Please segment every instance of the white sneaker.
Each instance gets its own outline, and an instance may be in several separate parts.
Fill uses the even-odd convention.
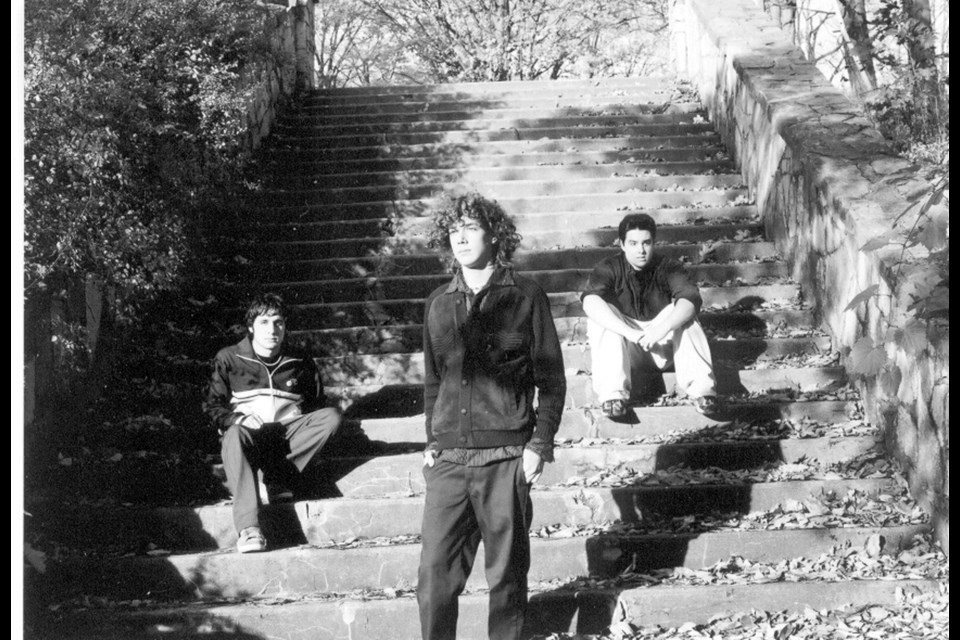
[[[267,545],[265,538],[262,534],[258,526],[244,528],[240,533],[237,543],[237,548],[240,553],[260,552],[265,550]]]

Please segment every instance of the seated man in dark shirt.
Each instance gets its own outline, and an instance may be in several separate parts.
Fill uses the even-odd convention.
[[[702,303],[698,288],[686,273],[681,263],[655,254],[656,222],[647,214],[630,214],[622,219],[618,231],[622,251],[617,255],[603,260],[595,268],[581,297],[588,320],[588,338],[591,345],[593,386],[605,415],[615,418],[625,416],[632,389],[631,350],[640,349],[649,353],[656,366],[662,369],[675,362],[678,394],[692,398],[701,414],[717,411],[715,380],[707,338],[696,318]]]

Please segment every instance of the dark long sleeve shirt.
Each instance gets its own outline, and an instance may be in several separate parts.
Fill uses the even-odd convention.
[[[638,320],[647,321],[652,319],[669,304],[679,299],[690,300],[698,314],[703,303],[697,286],[680,262],[660,256],[654,255],[646,266],[639,270],[633,269],[621,251],[618,255],[604,259],[595,267],[581,296],[581,300],[590,295],[597,295],[606,302],[616,307],[621,313]]]

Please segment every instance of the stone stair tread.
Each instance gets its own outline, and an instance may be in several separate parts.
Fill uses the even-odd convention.
[[[294,305],[299,330],[290,333],[306,344],[310,344],[321,354],[326,353],[330,342],[338,349],[347,348],[354,344],[363,344],[363,351],[411,351],[421,348],[423,299],[396,304],[391,301],[372,304],[357,303],[352,311],[346,303],[316,307]],[[782,335],[785,330],[806,332],[815,331],[816,323],[811,309],[791,308],[757,308],[746,310],[732,308],[724,311],[702,310],[698,317],[708,335],[721,336],[727,331],[763,337]],[[554,322],[561,342],[586,343],[586,324],[581,307],[569,305],[558,305],[553,308]],[[319,328],[316,323],[321,320],[330,321],[326,328]],[[349,327],[344,323],[351,319],[356,320]],[[373,320],[381,323],[373,326]]]
[[[544,81],[513,80],[507,81],[471,81],[439,83],[376,85],[330,89],[315,89],[304,98],[308,104],[311,100],[332,96],[346,96],[357,95],[367,97],[371,95],[399,95],[404,96],[453,94],[459,99],[472,95],[500,95],[512,92],[541,94],[546,93],[562,95],[575,90],[587,91],[590,95],[607,90],[639,87],[670,90],[675,90],[680,86],[672,76],[647,75],[640,77],[615,77],[580,79],[563,79]]]
[[[302,149],[274,148],[265,150],[267,161],[287,167],[292,166],[293,176],[314,175],[320,177],[391,171],[406,172],[427,170],[438,171],[444,170],[497,169],[546,166],[571,167],[580,165],[597,166],[631,164],[638,168],[668,167],[670,163],[700,164],[702,169],[693,168],[694,172],[705,173],[719,163],[728,172],[731,160],[716,137],[704,134],[693,135],[620,138],[566,138],[514,141],[482,142],[454,146],[444,143],[396,145],[372,145],[348,147]]]
[[[645,474],[680,465],[690,469],[712,468],[727,469],[754,468],[770,464],[818,463],[827,466],[876,451],[877,437],[872,435],[860,436],[828,436],[816,438],[750,440],[720,442],[694,442],[663,444],[633,444],[611,443],[592,445],[561,446],[554,449],[555,462],[545,465],[540,482],[543,486],[560,485],[577,478],[591,478],[599,473],[614,474],[625,472]],[[422,454],[416,451],[384,455],[329,458],[321,473],[334,478],[338,489],[344,496],[367,497],[406,492],[415,494],[423,491]],[[423,448],[423,437],[415,447]]]
[[[409,589],[377,597],[377,593],[338,594],[334,597],[320,593],[300,598],[246,598],[235,602],[219,598],[164,603],[155,607],[90,609],[68,614],[44,640],[125,640],[168,633],[179,638],[216,638],[215,630],[224,629],[228,637],[283,637],[289,640],[413,640],[421,638],[417,603]],[[867,580],[818,581],[699,586],[659,585],[655,588],[591,588],[551,590],[549,586],[532,583],[527,627],[531,633],[547,635],[555,633],[601,634],[624,616],[639,628],[659,626],[679,627],[686,623],[705,624],[713,617],[757,610],[794,612],[832,610],[845,605],[854,607],[896,605],[900,593],[937,593],[942,582],[930,579],[871,579]],[[488,595],[485,590],[472,590],[459,597],[459,638],[486,638]]]
[[[786,420],[846,421],[856,410],[855,403],[843,400],[814,401],[749,403],[730,402],[723,417],[715,418],[704,416],[688,405],[672,406],[636,406],[631,408],[630,416],[625,419],[612,420],[601,415],[595,407],[566,410],[563,414],[556,438],[575,440],[581,438],[635,438],[639,435],[650,437],[675,431],[691,430],[728,425],[733,421]],[[422,443],[425,437],[424,416],[420,415],[397,418],[370,418],[358,420],[358,426],[370,440],[387,443]]]
[[[308,149],[320,146],[330,148],[369,146],[376,144],[422,144],[427,143],[460,144],[484,142],[535,140],[546,138],[569,138],[610,137],[620,135],[641,137],[713,133],[713,123],[685,123],[656,123],[632,125],[558,126],[530,127],[506,127],[484,130],[363,133],[341,135],[333,134],[304,134],[285,136],[279,132],[274,142],[278,149],[282,146],[291,149]]]
[[[355,384],[359,379],[366,383],[391,384],[423,382],[423,351],[416,352],[336,356],[317,358],[317,364],[325,385]],[[736,362],[746,367],[745,360],[775,367],[778,360],[790,355],[799,358],[831,353],[829,337],[772,338],[761,341],[755,340],[710,340],[713,359],[716,369],[731,369]],[[563,345],[562,350],[565,369],[588,373],[592,369],[591,352],[589,345]]]
[[[643,117],[660,114],[675,115],[686,114],[707,116],[702,106],[699,102],[674,102],[665,110],[658,104],[633,104],[621,101],[589,106],[556,106],[556,100],[553,106],[485,107],[481,105],[461,106],[456,102],[433,102],[416,105],[409,103],[394,103],[407,108],[394,111],[385,110],[383,104],[375,111],[343,110],[335,112],[303,106],[296,111],[279,115],[277,126],[294,127],[302,123],[334,125],[338,122],[349,124],[364,124],[372,121],[376,124],[405,124],[411,122],[469,121],[478,115],[487,120],[559,118],[568,117],[604,117],[608,116],[633,117]]]
[[[580,178],[676,176],[689,175],[728,174],[735,172],[735,167],[730,160],[696,160],[669,162],[625,162],[619,161],[597,164],[592,163],[523,165],[514,167],[466,167],[458,169],[451,168],[332,173],[319,173],[299,165],[285,169],[284,180],[288,190],[302,189],[308,184],[313,188],[324,186],[370,186],[436,184],[456,182],[485,182],[503,180],[533,180],[564,179],[575,176]]]
[[[694,111],[675,110],[663,113],[604,114],[586,113],[557,114],[546,111],[525,113],[514,110],[485,110],[475,114],[464,113],[462,118],[442,118],[430,117],[430,112],[421,112],[416,119],[397,119],[391,114],[381,114],[366,122],[330,122],[323,116],[300,117],[293,120],[287,118],[279,119],[273,131],[280,136],[308,136],[330,132],[378,133],[382,132],[480,130],[496,130],[501,128],[552,127],[562,128],[574,126],[616,126],[670,123],[674,124],[701,123],[706,121],[706,112],[702,109]]]
[[[379,273],[389,275],[392,269],[402,270],[406,274],[408,269],[419,266],[423,270],[445,271],[445,261],[435,252],[420,251],[420,247],[414,247],[408,252],[399,253],[293,259],[272,258],[270,264],[300,269],[310,266],[327,266],[340,269],[339,277],[350,275],[362,277]],[[744,243],[721,239],[716,241],[691,242],[680,244],[659,243],[654,247],[657,254],[668,258],[682,260],[688,265],[747,263],[760,261],[783,262],[772,242],[760,241]],[[590,268],[602,259],[616,255],[621,251],[619,247],[592,244],[546,250],[542,249],[518,249],[511,258],[514,268],[522,272],[542,270],[547,268],[564,270]],[[321,249],[335,243],[370,241],[374,243],[382,242],[382,238],[343,238],[336,241],[298,239],[267,241],[264,246],[279,248],[294,246],[312,247]],[[353,268],[351,272],[342,271],[346,268]]]
[[[653,514],[666,518],[715,511],[746,513],[772,510],[790,501],[802,502],[823,493],[847,494],[851,489],[870,495],[899,492],[899,484],[894,478],[866,479],[814,480],[758,483],[612,487],[546,487],[536,489],[531,495],[534,504],[532,530],[551,525],[601,525],[608,522],[638,523]],[[150,543],[161,549],[194,552],[232,547],[236,541],[230,504],[154,508],[140,507],[100,507],[34,504],[29,506],[35,517],[46,517],[50,509],[56,509],[56,537],[61,544],[89,545],[92,539],[104,547],[133,548]],[[393,537],[418,533],[423,513],[423,495],[403,495],[329,498],[266,506],[261,512],[261,522],[269,540],[279,543],[322,545],[362,538]],[[390,512],[391,518],[378,517]]]
[[[799,285],[789,283],[773,284],[714,286],[706,286],[701,282],[700,289],[704,309],[709,311],[712,306],[746,304],[741,301],[748,301],[753,306],[777,300],[795,300],[800,292]],[[559,317],[572,315],[581,316],[582,312],[580,305],[580,291],[584,282],[578,282],[576,287],[557,285],[550,281],[544,282],[542,280],[555,274],[552,270],[542,274],[535,272],[525,272],[528,276],[538,281],[546,291],[556,318],[558,309],[567,308]],[[422,305],[430,291],[437,288],[428,282],[427,289],[417,296],[406,297],[391,291],[377,292],[379,299],[353,301],[313,302],[291,301],[294,306],[300,309],[318,309],[331,308],[342,309],[353,306],[384,306],[392,304],[413,304]],[[572,270],[584,280],[589,274],[589,270]],[[449,275],[444,278],[449,282]],[[436,286],[444,283],[438,281]]]
[[[353,254],[332,256],[343,259],[371,257],[371,251],[378,255],[387,246],[394,252],[405,249],[417,254],[427,248],[425,236],[428,232],[429,217],[417,216],[394,220],[387,218],[370,218],[359,220],[337,220],[315,221],[290,220],[264,224],[274,238],[285,233],[294,234],[302,241],[320,243],[330,251],[337,246],[356,249]],[[664,223],[658,228],[659,246],[680,243],[729,242],[738,237],[746,237],[744,244],[754,244],[763,227],[756,221],[756,207],[749,205],[687,211],[685,216],[676,223],[668,223],[681,217],[680,209],[649,210],[654,219]],[[521,251],[541,251],[550,246],[558,246],[562,239],[568,250],[583,246],[613,247],[618,238],[615,223],[623,215],[597,212],[579,215],[589,215],[594,226],[580,231],[562,228],[579,214],[568,213],[517,215],[515,223],[523,238]],[[406,235],[399,243],[394,237],[399,230]],[[584,244],[584,238],[593,238],[589,245]],[[341,238],[328,237],[334,233],[341,234]],[[311,234],[323,235],[314,238]]]
[[[847,382],[846,370],[842,367],[785,367],[765,369],[727,369],[716,367],[717,394],[761,393],[785,390],[796,392],[824,391],[838,388]],[[369,384],[325,385],[325,392],[328,402],[345,408],[347,417],[392,416],[412,415],[423,411],[423,395],[422,384]],[[565,402],[566,408],[594,406],[596,399],[588,376],[583,374],[568,374]],[[674,373],[667,372],[662,374],[664,393],[675,393],[676,377]]]
[[[299,304],[317,300],[327,304],[342,302],[424,299],[434,290],[450,281],[450,274],[407,274],[381,276],[326,278],[314,280],[267,281],[263,286],[281,291],[289,302]],[[797,286],[785,281],[789,273],[787,264],[782,262],[744,262],[725,264],[706,263],[690,270],[691,279],[698,283],[705,306],[740,300],[746,297],[767,301],[782,299],[787,300],[795,299],[800,292]],[[586,286],[593,267],[585,268],[526,270],[522,273],[537,282],[549,296],[552,304],[580,304],[579,294]],[[718,283],[731,283],[726,286],[714,286]],[[738,285],[732,286],[734,280]]]
[[[657,175],[586,177],[568,176],[552,180],[515,178],[472,181],[472,186],[489,193],[492,198],[510,197],[518,191],[531,193],[528,197],[539,195],[558,195],[562,193],[619,193],[629,191],[700,190],[742,187],[742,177],[734,172],[723,173],[661,176]],[[279,198],[289,195],[340,195],[346,198],[352,196],[358,199],[394,194],[397,198],[410,199],[415,193],[423,192],[427,198],[433,192],[455,189],[469,178],[448,182],[426,182],[413,184],[383,185],[294,187],[285,189],[272,187],[265,190],[266,199]]]
[[[257,554],[237,554],[235,549],[154,557],[136,556],[105,559],[91,556],[64,559],[52,570],[86,594],[120,598],[143,598],[152,593],[164,593],[169,597],[208,596],[235,597],[293,595],[359,589],[410,588],[415,585],[420,552],[419,542],[343,549],[307,547],[277,549]],[[618,577],[631,564],[639,572],[675,567],[703,568],[734,555],[756,562],[773,562],[800,556],[817,556],[848,540],[856,547],[863,546],[871,536],[881,534],[886,550],[906,548],[914,537],[929,532],[929,524],[766,530],[721,530],[692,534],[633,536],[604,535],[547,540],[531,538],[531,582],[562,580],[574,576]],[[474,588],[485,585],[483,571],[474,571],[467,584]]]
[[[724,208],[740,204],[752,204],[743,188],[732,188],[701,191],[670,191],[599,194],[565,194],[553,196],[517,197],[498,198],[498,203],[512,215],[546,213],[574,210],[581,206],[585,210],[592,210],[596,208],[619,211],[623,216],[627,211],[666,208],[690,207],[698,211],[709,208]],[[333,220],[344,219],[330,216],[361,217],[383,217],[393,214],[401,218],[425,215],[437,202],[437,198],[402,199],[397,200],[344,203],[328,203],[272,204],[263,211],[272,216],[282,216],[288,212],[300,216],[307,214]]]

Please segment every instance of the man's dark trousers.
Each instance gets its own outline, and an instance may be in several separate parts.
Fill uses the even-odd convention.
[[[221,443],[221,453],[229,488],[233,495],[235,525],[238,532],[250,526],[258,526],[258,486],[256,470],[261,469],[268,473],[281,467],[288,459],[301,473],[340,425],[340,413],[334,408],[322,408],[294,419],[285,426],[273,422],[258,431],[237,425],[231,426],[223,435]]]
[[[456,638],[458,599],[470,574],[481,538],[485,549],[485,569],[489,592],[488,634],[491,640],[518,640],[521,636],[527,602],[527,575],[530,564],[529,528],[532,518],[530,487],[525,481],[521,458],[513,458],[478,467],[463,465],[440,460],[432,467],[424,467],[427,488],[422,531],[422,550],[417,591],[423,640],[451,640]]]

